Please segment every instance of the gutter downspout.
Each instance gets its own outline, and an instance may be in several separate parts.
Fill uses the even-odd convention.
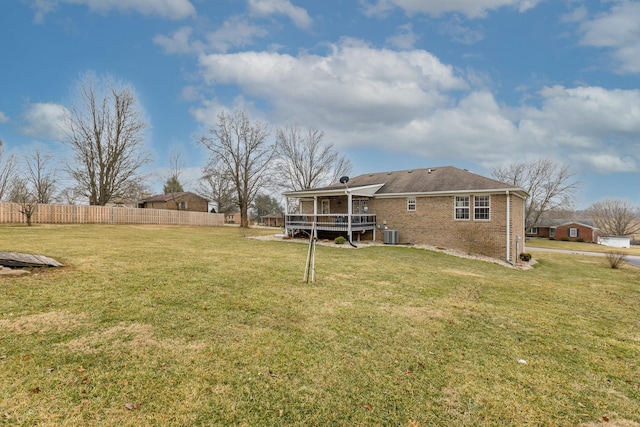
[[[510,202],[510,194],[509,190],[506,191],[507,201],[507,210],[506,225],[507,229],[506,236],[507,241],[506,242],[506,261],[511,264],[510,250],[511,248],[510,235],[511,217],[510,219],[511,214],[510,209],[511,211]]]

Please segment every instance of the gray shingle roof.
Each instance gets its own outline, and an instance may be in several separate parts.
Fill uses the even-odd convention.
[[[374,195],[397,194],[412,194],[469,191],[498,190],[518,190],[524,193],[523,189],[518,189],[512,185],[489,178],[461,169],[450,166],[363,174],[350,179],[346,186],[350,188],[384,184]],[[313,189],[315,191],[321,191],[345,188],[344,184],[337,183],[326,187]]]
[[[543,219],[533,226],[535,227],[542,228],[550,227],[555,227],[572,224],[578,224],[586,226],[592,228],[596,228],[592,219],[578,219],[574,220],[570,219]]]
[[[187,195],[192,194],[198,197],[201,197],[189,192],[176,192],[178,193],[161,194],[148,197],[141,200],[142,203],[151,202],[166,202]]]

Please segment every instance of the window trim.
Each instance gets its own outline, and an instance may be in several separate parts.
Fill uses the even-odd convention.
[[[474,195],[474,220],[481,221],[491,221],[491,195]],[[478,214],[478,209],[486,210],[487,214],[487,218],[480,218]],[[482,201],[485,197],[487,201],[487,205],[478,206],[477,200],[478,201],[479,197]]]
[[[458,221],[468,221],[471,219],[470,212],[470,194],[465,196],[454,196],[454,219]],[[464,214],[466,211],[466,217],[459,217],[458,214],[459,212]],[[459,205],[459,202],[466,202],[466,205]]]
[[[416,197],[407,197],[407,211],[417,211],[417,201]]]
[[[569,228],[569,236],[567,237],[574,238],[578,238],[579,236],[579,232],[578,228]],[[574,234],[576,235],[573,235]]]

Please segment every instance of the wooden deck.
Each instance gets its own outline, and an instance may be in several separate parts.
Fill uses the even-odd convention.
[[[376,225],[376,215],[357,215],[335,214],[313,215],[291,214],[285,216],[285,227],[288,232],[293,232],[302,230],[307,231],[312,231],[314,224],[317,231],[347,232],[350,228],[352,232],[375,231]]]

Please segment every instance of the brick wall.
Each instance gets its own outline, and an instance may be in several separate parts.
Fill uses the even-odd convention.
[[[490,220],[474,220],[473,215],[473,195],[470,195],[470,220],[455,220],[454,196],[416,197],[416,211],[407,211],[406,198],[396,199],[374,199],[370,201],[370,211],[376,214],[378,225],[390,229],[398,230],[400,243],[424,244],[460,250],[471,253],[477,253],[500,259],[506,259],[507,233],[507,224],[506,220],[507,198],[506,194],[493,194],[490,200]],[[510,252],[512,261],[517,260],[516,245],[516,235],[521,236],[518,252],[522,252],[522,242],[524,238],[523,211],[524,207],[523,200],[517,196],[510,195],[511,201],[511,233]],[[383,239],[383,232],[379,232],[376,237],[379,241]]]
[[[469,194],[470,198],[470,220],[455,220],[454,196],[434,196],[416,197],[416,211],[408,211],[406,197],[392,198],[369,198],[369,213],[376,215],[378,229],[375,240],[384,241],[384,228],[398,230],[399,243],[423,244],[481,254],[499,259],[506,259],[507,245],[507,194],[492,194],[490,198],[490,220],[474,220],[474,201],[473,194]],[[524,203],[523,198],[510,194],[510,261],[516,261],[523,250],[524,236]],[[347,213],[347,196],[331,199],[330,210],[332,214]],[[301,206],[302,213],[313,214],[313,200],[304,200]],[[318,214],[321,210],[319,198],[318,203]],[[520,236],[520,241],[516,243],[516,236]]]
[[[192,212],[208,212],[208,203],[205,199],[194,194],[187,194],[165,202],[165,201],[145,202],[145,208],[174,210],[184,210]],[[180,202],[186,202],[186,209],[178,209]]]
[[[573,224],[568,224],[557,227],[555,233],[555,239],[558,240],[568,239],[572,241],[583,240],[586,242],[597,242],[597,232],[595,235],[592,228],[576,223],[571,223]],[[571,237],[570,235],[570,229],[577,229],[577,237]]]

